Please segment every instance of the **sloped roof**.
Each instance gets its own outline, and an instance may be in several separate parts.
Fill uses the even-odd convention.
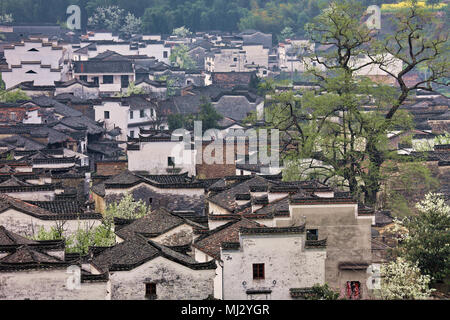
[[[40,269],[61,268],[65,268],[70,265],[66,262],[58,258],[54,257],[42,252],[38,249],[33,248],[27,245],[25,245],[16,249],[16,251],[0,259],[0,270],[11,271],[19,270]]]
[[[220,260],[220,249],[223,243],[234,243],[239,242],[239,232],[242,227],[261,227],[261,225],[253,221],[246,219],[242,218],[242,219],[230,222],[215,229],[208,232],[197,239],[192,246],[214,258]]]
[[[172,214],[164,208],[159,208],[146,216],[137,220],[126,226],[117,231],[116,234],[123,239],[126,239],[132,237],[137,233],[147,237],[156,237],[165,233],[187,222],[182,218]]]
[[[29,244],[39,244],[37,243],[39,242],[28,239],[17,234],[7,230],[4,226],[0,226],[0,246],[22,245]]]
[[[94,266],[102,271],[112,271],[131,270],[139,266],[160,256],[178,263],[193,269],[215,269],[216,267],[215,262],[205,263],[198,263],[191,257],[179,253],[169,248],[147,240],[140,236],[136,236],[112,247],[102,251],[99,255],[93,257],[92,262]]]
[[[236,195],[239,194],[250,193],[250,187],[255,186],[263,186],[267,187],[272,183],[267,180],[259,176],[255,176],[253,179],[247,180],[232,187],[218,194],[208,198],[208,200],[231,212],[238,208],[236,201]]]
[[[74,72],[80,74],[87,74],[91,73],[96,74],[116,74],[114,73],[123,74],[127,74],[134,73],[132,61],[114,61],[92,60],[87,61],[74,61]]]

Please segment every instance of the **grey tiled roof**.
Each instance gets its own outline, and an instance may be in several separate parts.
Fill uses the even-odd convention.
[[[126,239],[134,237],[136,233],[144,236],[149,238],[156,237],[169,231],[187,222],[179,217],[172,214],[166,210],[161,208],[144,217],[139,219],[124,227],[115,233],[123,239]]]
[[[94,266],[102,271],[110,271],[131,270],[147,262],[160,256],[193,269],[215,269],[216,267],[215,262],[205,263],[197,263],[193,258],[179,253],[166,247],[147,240],[140,236],[136,236],[101,252],[99,255],[93,257],[92,262]]]
[[[134,73],[133,66],[131,61],[101,61],[91,60],[89,61],[78,61],[74,62],[74,72],[80,74],[87,74],[91,73],[96,74],[116,74],[114,73],[121,74]]]
[[[0,246],[22,245],[29,244],[36,244],[39,242],[32,240],[30,240],[26,238],[7,230],[5,227],[0,225]]]

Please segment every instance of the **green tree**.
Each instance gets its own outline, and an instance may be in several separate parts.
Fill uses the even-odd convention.
[[[125,21],[125,11],[117,6],[108,6],[104,7],[97,7],[93,13],[88,20],[88,24],[91,28],[100,29],[98,30],[104,29],[109,30],[115,32],[119,31],[124,25]]]
[[[217,111],[211,103],[202,98],[202,104],[200,105],[200,109],[198,114],[196,118],[197,121],[201,121],[202,123],[203,132],[204,132],[210,129],[214,129],[218,127],[218,122],[223,119],[223,116],[217,112]]]
[[[172,65],[186,70],[191,70],[196,68],[196,65],[194,61],[189,54],[189,49],[187,46],[183,45],[178,45],[172,49],[169,59]]]
[[[173,30],[172,35],[182,38],[185,38],[191,35],[192,34],[189,29],[184,26],[180,27]]]
[[[0,102],[13,103],[13,102],[30,100],[30,98],[25,92],[20,89],[16,89],[18,90],[10,91],[0,90]]]
[[[186,127],[185,126],[185,119],[184,115],[180,114],[170,114],[168,117],[168,122],[169,130],[173,131],[174,130],[178,129]]]
[[[376,203],[383,179],[382,166],[387,159],[395,158],[398,150],[392,150],[389,146],[387,134],[395,130],[408,130],[412,128],[412,117],[399,108],[409,93],[417,89],[424,89],[423,84],[441,80],[445,74],[445,67],[448,54],[441,49],[445,31],[440,30],[438,36],[431,33],[427,37],[418,29],[429,29],[432,23],[423,18],[428,14],[413,6],[412,13],[408,16],[399,17],[397,27],[393,32],[401,45],[396,48],[389,36],[380,40],[376,34],[359,21],[366,9],[357,2],[351,0],[331,1],[329,6],[306,27],[310,40],[330,47],[327,52],[312,52],[304,57],[304,61],[309,67],[309,73],[313,75],[321,88],[320,92],[305,92],[302,97],[275,96],[275,101],[269,109],[269,126],[280,129],[284,136],[286,146],[298,147],[285,155],[295,165],[299,159],[315,159],[308,165],[316,178],[319,174],[324,182],[335,180],[344,188],[348,188],[354,195],[372,205]],[[383,70],[401,85],[399,89],[373,82],[359,74],[363,68],[375,66]],[[413,86],[406,86],[405,77],[421,63],[428,64],[431,72],[429,77]],[[390,68],[394,60],[402,62],[405,67],[400,71]],[[361,108],[370,101],[375,106],[368,113]],[[409,32],[408,18],[415,25],[414,32]]]
[[[310,293],[305,296],[306,300],[338,300],[340,295],[339,292],[336,292],[330,288],[327,284],[321,285],[317,284],[312,287],[312,289]]]
[[[128,87],[126,91],[123,93],[118,93],[114,96],[119,97],[129,97],[133,95],[141,95],[146,94],[146,91],[142,88],[137,87],[135,84],[135,82],[130,82]]]
[[[418,212],[414,208],[415,204],[430,192],[436,191],[440,185],[439,180],[435,178],[426,163],[420,158],[414,161],[390,161],[386,162],[383,166],[384,179],[383,184],[382,200],[384,203],[380,204],[385,208],[391,210],[394,217],[405,217]]]
[[[142,32],[142,23],[141,18],[138,18],[133,15],[134,14],[128,13],[124,19],[124,25],[120,28],[120,32],[126,37],[130,38],[133,34],[137,34],[141,32]]]
[[[278,37],[279,42],[283,42],[287,39],[289,39],[293,37],[294,35],[294,33],[291,27],[285,27],[281,32],[279,36]]]
[[[450,206],[446,204],[443,195],[430,193],[426,195],[425,199],[421,202],[417,204],[419,214],[403,220],[402,224],[409,231],[400,245],[400,253],[406,260],[417,264],[423,274],[429,275],[434,283],[446,279],[450,274]]]

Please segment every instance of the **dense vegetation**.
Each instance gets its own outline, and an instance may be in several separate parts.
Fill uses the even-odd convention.
[[[141,19],[145,32],[170,34],[175,27],[186,26],[192,31],[218,30],[227,31],[235,31],[247,29],[255,29],[279,35],[284,28],[291,27],[294,33],[302,34],[306,23],[319,14],[320,8],[328,4],[329,0],[193,0],[55,0],[5,0],[0,2],[0,14],[11,14],[15,22],[36,23],[40,22],[55,23],[64,23],[66,19],[66,8],[71,4],[78,4],[86,9],[87,16],[92,16],[96,8],[115,5]],[[396,3],[396,0],[362,0],[362,5],[367,6],[373,4]]]

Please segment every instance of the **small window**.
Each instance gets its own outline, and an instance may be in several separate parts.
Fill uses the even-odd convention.
[[[175,158],[173,157],[168,157],[168,166],[171,167],[175,167]]]
[[[145,298],[149,300],[156,300],[157,296],[156,285],[156,283],[146,283],[145,286]]]
[[[140,118],[144,118],[145,116],[145,110],[140,110]]]
[[[149,198],[148,203],[149,205],[153,204],[153,198]]]
[[[234,58],[233,61],[236,62],[239,60],[236,58]]]
[[[87,82],[87,76],[81,76],[78,78],[82,81]]]
[[[168,53],[169,52],[165,51],[163,53],[163,58],[168,58]]]
[[[134,112],[132,111],[130,111],[130,119],[134,119]]]
[[[253,279],[256,280],[264,280],[265,278],[265,271],[264,264],[253,264]]]
[[[130,137],[133,138],[135,137],[135,132],[134,131],[130,131]]]
[[[307,232],[307,240],[318,240],[318,230],[316,229],[308,229]]]
[[[111,75],[107,75],[109,76],[103,76],[103,84],[113,84],[114,82],[113,76]]]
[[[29,49],[28,52],[38,52],[40,51],[35,48],[31,48],[33,49]]]
[[[104,111],[104,119],[110,119],[110,112],[108,111]]]
[[[98,85],[99,83],[99,78],[97,77],[93,77],[92,79],[95,84]]]

